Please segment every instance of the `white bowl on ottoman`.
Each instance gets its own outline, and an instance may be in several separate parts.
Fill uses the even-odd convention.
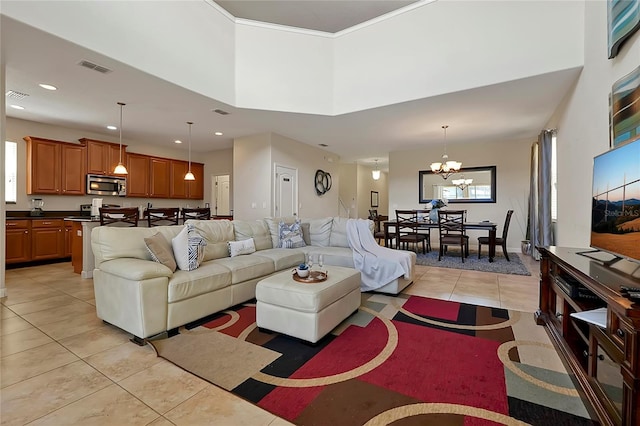
[[[256,321],[259,328],[277,332],[313,343],[317,342],[358,309],[361,303],[360,280],[360,272],[354,269],[335,266],[326,266],[327,280],[316,283],[306,283],[295,281],[290,270],[272,275],[258,282],[256,289]]]

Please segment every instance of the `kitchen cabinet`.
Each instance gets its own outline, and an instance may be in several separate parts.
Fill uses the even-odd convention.
[[[86,160],[85,145],[75,144],[28,136],[23,139],[27,142],[27,194],[74,195],[85,195],[84,179],[86,172]]]
[[[170,177],[170,198],[174,198],[187,199],[187,190],[188,186],[186,180],[185,182],[184,177],[188,170],[188,162],[183,161],[179,160],[171,160]]]
[[[127,181],[127,197],[149,197],[150,167],[150,157],[145,155],[130,153],[127,156],[127,168],[128,172]]]
[[[200,200],[204,199],[204,164],[191,162],[191,170],[195,177],[195,181],[187,182],[187,198]]]
[[[31,225],[31,260],[40,260],[61,258],[65,257],[65,227],[63,219],[33,219]]]
[[[170,170],[171,168],[171,160],[163,158],[151,157],[149,161],[150,165],[149,181],[150,183],[150,197],[157,198],[170,198],[171,174]]]
[[[5,260],[6,264],[26,262],[31,260],[31,220],[11,220],[7,219],[5,227],[5,239],[6,243],[5,250],[6,255]]]
[[[64,257],[71,257],[72,253],[72,223],[68,221],[64,221]]]
[[[114,175],[113,171],[120,161],[120,145],[115,143],[101,141],[83,138],[79,142],[86,144],[87,173],[91,174],[106,175]],[[122,160],[123,164],[127,164],[126,157],[126,145],[122,145]]]

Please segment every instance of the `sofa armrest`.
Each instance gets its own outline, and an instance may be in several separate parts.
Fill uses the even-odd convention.
[[[120,258],[107,261],[101,263],[98,269],[112,275],[133,281],[143,281],[143,280],[163,277],[170,278],[173,276],[173,272],[163,264],[153,261],[131,258]]]

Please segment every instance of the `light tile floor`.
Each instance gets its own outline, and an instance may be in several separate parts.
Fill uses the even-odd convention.
[[[157,357],[150,344],[142,347],[129,342],[130,335],[96,318],[92,279],[82,279],[73,272],[69,262],[6,270],[7,297],[0,300],[0,400],[0,419],[2,425],[193,425],[285,425],[289,423]],[[415,282],[404,290],[407,294],[534,312],[538,305],[538,263],[530,257],[521,257],[533,275],[528,277],[418,266]]]

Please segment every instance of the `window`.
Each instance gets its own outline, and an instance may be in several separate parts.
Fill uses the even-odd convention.
[[[551,170],[551,218],[553,222],[557,221],[557,142],[556,133],[554,132],[552,139],[552,147]]]
[[[5,144],[5,202],[10,203],[17,203],[17,143],[6,141]]]

